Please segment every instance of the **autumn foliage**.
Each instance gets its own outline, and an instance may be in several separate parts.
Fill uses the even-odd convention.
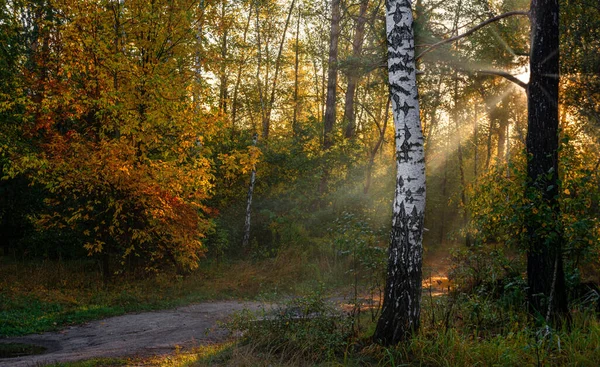
[[[55,1],[26,4],[15,10],[31,18],[33,31],[25,49],[27,60],[18,64],[22,84],[31,87],[18,102],[22,109],[21,133],[29,143],[29,151],[4,151],[10,162],[3,169],[13,176],[26,175],[31,183],[43,187],[45,208],[34,217],[39,229],[65,230],[77,238],[90,256],[102,257],[108,273],[108,263],[120,270],[130,266],[152,272],[171,263],[180,270],[194,269],[205,250],[201,239],[211,226],[210,211],[203,203],[210,196],[213,184],[212,163],[203,144],[218,130],[218,117],[205,108],[196,78],[197,57],[193,51],[196,39],[192,24],[198,20],[194,2],[157,1],[150,6],[144,1],[120,2]]]

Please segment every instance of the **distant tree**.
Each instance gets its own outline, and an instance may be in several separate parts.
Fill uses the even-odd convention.
[[[345,137],[350,138],[354,137],[356,128],[356,118],[354,108],[354,102],[356,89],[359,76],[359,71],[356,67],[348,69],[348,83],[345,96],[344,116],[343,121],[345,124]],[[352,54],[353,62],[356,63],[357,59],[361,57],[364,39],[365,28],[365,24],[367,20],[366,13],[369,1],[367,0],[361,0],[359,12],[355,23],[356,25],[353,38],[352,47]]]
[[[338,61],[338,48],[340,33],[340,27],[341,13],[340,4],[341,0],[331,0],[331,23],[330,30],[329,53],[328,70],[327,89],[327,93],[324,120],[323,141],[323,148],[327,151],[333,144],[333,129],[336,118],[336,101],[337,91]]]

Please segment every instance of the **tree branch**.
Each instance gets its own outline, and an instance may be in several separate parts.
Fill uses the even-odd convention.
[[[481,74],[498,76],[502,77],[516,84],[522,88],[526,90],[528,85],[511,74],[503,71],[491,70],[473,70],[469,71],[467,70],[463,70],[461,71],[477,73]]]
[[[520,15],[529,16],[529,11],[512,11],[510,12],[504,13],[489,19],[472,28],[464,33],[438,42],[432,45],[420,53],[416,58],[416,60],[420,59],[421,57],[437,48],[442,45],[453,42],[468,36],[480,29],[489,24],[511,16]]]

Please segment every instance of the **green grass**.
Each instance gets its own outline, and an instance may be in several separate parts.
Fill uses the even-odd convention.
[[[50,367],[109,367],[132,366],[132,360],[125,359],[119,358],[100,358],[98,359],[93,359],[82,361],[77,362],[59,363],[55,363],[46,366]]]
[[[173,354],[153,357],[118,361],[121,365],[110,359],[55,365],[63,367],[108,366],[195,367],[216,366],[383,366],[387,367],[408,366],[449,366],[453,367],[488,366],[585,366],[596,367],[600,363],[600,323],[596,315],[586,312],[574,314],[572,326],[546,334],[543,329],[527,325],[511,325],[516,331],[505,331],[496,335],[476,336],[471,328],[464,325],[455,325],[446,330],[430,324],[424,324],[421,333],[408,342],[387,348],[371,344],[369,337],[373,329],[368,317],[362,317],[363,331],[349,339],[347,344],[323,351],[320,356],[300,352],[302,345],[295,345],[292,349],[284,346],[303,341],[297,338],[301,324],[294,324],[290,330],[295,337],[287,340],[280,338],[287,333],[277,330],[270,343],[263,343],[273,331],[273,325],[265,325],[264,332],[259,341],[254,337],[248,339],[204,346],[185,351],[177,351]],[[315,330],[315,322],[306,323],[307,332]],[[326,339],[327,335],[323,334],[315,337]]]
[[[328,330],[340,330],[329,326],[332,319],[324,319],[322,324],[307,321],[305,330],[298,324],[284,322],[252,331],[261,337],[199,347],[191,350],[178,350],[175,354],[145,358],[121,359],[97,359],[73,363],[55,364],[56,367],[142,366],[178,367],[229,366],[525,366],[600,366],[600,322],[597,314],[584,308],[574,309],[572,327],[547,333],[541,326],[534,326],[520,298],[508,294],[497,300],[487,293],[431,296],[424,293],[421,332],[409,342],[388,348],[371,344],[370,339],[375,325],[367,311],[360,315],[358,331],[345,340],[340,340],[340,334],[328,334]],[[253,299],[266,297],[276,301],[291,293],[308,293],[326,283],[325,295],[334,287],[350,285],[338,282],[345,277],[336,270],[318,263],[319,259],[309,261],[301,255],[290,252],[273,259],[256,262],[244,261],[219,265],[206,263],[195,273],[187,277],[165,274],[142,280],[124,278],[106,287],[96,273],[88,270],[90,263],[0,263],[0,335],[9,336],[58,329],[66,325],[129,312],[166,308],[211,299]],[[299,352],[315,350],[315,345],[327,347],[319,355]],[[323,340],[301,339],[308,336]]]
[[[145,279],[136,279],[116,277],[114,282],[105,286],[96,271],[90,271],[91,262],[42,262],[36,263],[0,262],[0,337],[17,336],[60,329],[67,325],[81,323],[110,316],[120,315],[124,313],[163,309],[209,300],[273,298],[306,286],[297,282],[307,270],[300,265],[305,262],[293,254],[285,254],[277,258],[255,263],[242,261],[229,264],[204,263],[199,270],[185,277],[169,274],[161,274]]]

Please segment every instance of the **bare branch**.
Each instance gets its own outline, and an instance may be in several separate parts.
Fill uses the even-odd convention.
[[[504,78],[516,84],[522,88],[526,90],[528,85],[529,84],[525,83],[511,74],[507,72],[495,70],[472,70],[470,71],[465,71],[468,72],[473,72],[471,73],[490,75],[499,76]]]
[[[522,81],[513,75],[507,72],[498,70],[494,70],[476,69],[471,68],[467,69],[458,67],[456,65],[452,65],[455,70],[467,74],[480,74],[498,76],[502,77],[516,84],[522,88],[526,90],[528,85],[528,84]]]
[[[497,16],[491,18],[481,23],[462,34],[440,41],[432,45],[420,53],[416,58],[416,60],[420,59],[421,57],[437,48],[442,45],[453,42],[468,36],[487,25],[491,23],[496,22],[502,19],[512,16],[518,15],[529,16],[529,11],[512,11],[510,12],[504,13]]]

